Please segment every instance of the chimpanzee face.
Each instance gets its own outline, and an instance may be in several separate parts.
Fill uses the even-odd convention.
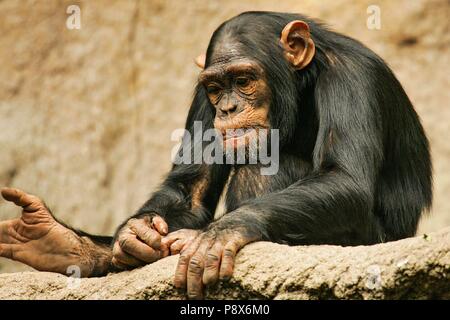
[[[233,147],[234,149],[251,145],[257,145],[260,129],[267,129],[271,127],[269,120],[269,109],[272,103],[271,92],[264,69],[252,56],[251,48],[245,48],[241,42],[235,40],[236,35],[226,35],[214,42],[214,46],[210,53],[208,66],[200,74],[199,83],[203,85],[207,93],[209,100],[216,110],[214,126],[222,133],[226,147]],[[315,53],[315,46],[309,32],[309,27],[304,21],[296,20],[286,25],[281,34],[278,43],[284,50],[284,57],[292,66],[296,70],[300,70],[306,67],[311,61]],[[201,68],[205,67],[206,54],[201,57],[197,58],[197,63]]]
[[[248,58],[233,54],[233,50],[228,49],[226,53],[221,54],[220,50],[216,51],[212,58],[209,66],[201,72],[199,81],[206,89],[210,102],[215,108],[216,114],[214,124],[215,128],[222,133],[225,144],[234,148],[244,147],[247,146],[257,138],[259,129],[268,129],[269,125],[268,114],[270,102],[270,91],[265,79],[264,72],[258,63]]]

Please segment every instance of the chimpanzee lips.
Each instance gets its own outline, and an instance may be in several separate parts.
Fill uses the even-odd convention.
[[[238,129],[234,130],[232,129],[230,130],[226,130],[225,132],[224,139],[237,138],[243,136],[247,133],[251,133],[249,132],[251,131],[242,129]]]
[[[268,130],[260,126],[255,127],[232,129],[221,130],[223,141],[225,146],[229,146],[233,148],[237,148],[240,146],[247,146],[256,142],[259,140],[258,138],[260,134],[260,129]]]
[[[252,134],[257,134],[259,131],[259,129],[266,129],[263,127],[258,125],[256,126],[250,127],[230,128],[232,127],[226,128],[221,128],[220,131],[222,135],[224,140],[228,139],[237,138],[245,136]]]

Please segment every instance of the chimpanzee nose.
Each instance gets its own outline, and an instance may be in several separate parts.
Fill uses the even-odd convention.
[[[226,106],[220,107],[220,110],[223,115],[227,115],[229,116],[236,112],[238,107],[237,104],[233,104],[232,103],[228,104]]]

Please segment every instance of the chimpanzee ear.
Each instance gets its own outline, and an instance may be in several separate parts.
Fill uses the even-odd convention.
[[[307,66],[311,61],[315,53],[315,45],[310,35],[309,27],[306,22],[300,20],[296,20],[287,24],[284,28],[281,34],[280,43],[284,49],[285,53],[285,56],[294,67],[299,70]]]
[[[203,69],[205,68],[206,54],[201,54],[195,58],[195,63],[199,68]]]

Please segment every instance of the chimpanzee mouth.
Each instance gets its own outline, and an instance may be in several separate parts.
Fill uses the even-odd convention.
[[[230,139],[234,139],[245,136],[254,131],[254,129],[250,130],[238,129],[234,130],[232,129],[230,130],[226,130],[224,137],[225,140]]]
[[[228,129],[223,132],[222,131],[224,141],[231,141],[246,138],[244,137],[255,136],[257,133],[257,129],[253,128],[249,128],[243,129],[245,128],[240,128],[238,129]]]
[[[257,136],[257,135],[261,129],[267,129],[260,126],[254,126],[256,127],[230,128],[221,130],[223,138],[223,140],[233,140],[251,136]]]
[[[259,126],[257,127],[253,127],[233,129],[227,129],[222,131],[222,137],[224,145],[226,148],[230,147],[234,149],[242,147],[248,147],[251,145],[258,146],[260,140],[262,135],[265,136],[267,135],[267,129]]]

